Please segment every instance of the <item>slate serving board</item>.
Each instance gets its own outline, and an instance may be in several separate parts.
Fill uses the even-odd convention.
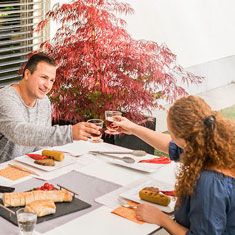
[[[75,197],[74,197],[72,202],[64,202],[56,203],[56,213],[54,214],[41,217],[38,217],[37,220],[37,224],[46,221],[51,220],[58,217],[69,214],[75,212],[91,207],[91,205]],[[0,198],[0,215],[7,220],[16,225],[17,225],[17,221],[15,212],[22,207],[7,207],[9,208],[4,207],[2,200]]]

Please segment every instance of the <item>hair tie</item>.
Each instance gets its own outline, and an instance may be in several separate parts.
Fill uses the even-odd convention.
[[[216,120],[214,115],[211,115],[207,117],[204,119],[204,125],[209,128],[213,130],[214,130],[215,126],[215,122]]]

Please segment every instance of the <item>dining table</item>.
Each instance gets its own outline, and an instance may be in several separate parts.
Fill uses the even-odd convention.
[[[177,169],[179,168],[178,163],[170,161],[166,164],[144,163],[139,163],[143,160],[149,160],[157,157],[150,154],[143,156],[135,156],[130,153],[120,154],[116,154],[114,159],[101,154],[92,154],[92,151],[120,151],[131,151],[129,149],[103,142],[95,143],[89,140],[87,141],[75,141],[72,143],[61,146],[52,147],[53,150],[63,151],[68,158],[73,160],[65,165],[50,171],[46,171],[31,165],[22,161],[22,155],[8,162],[0,163],[0,171],[10,165],[22,166],[29,171],[28,175],[16,180],[6,178],[0,175],[0,185],[14,187],[16,191],[26,191],[39,186],[47,182],[64,188],[74,193],[80,199],[90,204],[89,208],[83,210],[68,214],[37,224],[35,230],[35,235],[39,234],[48,235],[73,235],[77,234],[88,235],[118,235],[122,234],[135,235],[159,234],[162,228],[155,224],[143,223],[138,223],[113,212],[120,207],[120,195],[130,194],[132,196],[134,190],[140,185],[145,185],[146,182],[157,182],[158,185],[169,190],[174,190]],[[15,235],[20,233],[18,227],[1,216],[0,221],[0,235]],[[126,163],[122,160],[116,158],[120,158],[124,157],[133,158],[136,163]],[[171,215],[173,211],[171,207],[171,211],[165,211]]]

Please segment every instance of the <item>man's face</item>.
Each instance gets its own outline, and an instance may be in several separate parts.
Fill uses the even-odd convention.
[[[45,97],[50,91],[52,87],[55,80],[56,74],[56,66],[51,65],[44,62],[39,62],[37,65],[36,70],[32,73],[28,70],[25,71],[25,75],[24,78],[27,82],[27,91],[30,97],[34,99],[41,99]]]

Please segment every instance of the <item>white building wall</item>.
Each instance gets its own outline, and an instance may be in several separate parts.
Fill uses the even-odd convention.
[[[171,50],[178,56],[178,61],[182,66],[186,67],[207,62],[231,55],[235,55],[235,46],[234,42],[235,38],[235,13],[234,15],[235,4],[235,0],[162,0],[125,0],[135,9],[135,14],[126,17],[128,23],[127,28],[133,37],[140,39],[144,39],[153,40],[159,43],[166,43]]]
[[[139,39],[153,40],[160,44],[165,43],[177,56],[177,62],[190,71],[205,76],[205,82],[198,86],[194,86],[186,87],[189,93],[195,94],[219,87],[229,83],[235,80],[235,13],[234,15],[235,4],[234,0],[162,0],[122,0],[131,4],[135,11],[134,15],[126,16],[120,16],[127,20],[127,30],[134,38]],[[51,38],[54,34],[57,27],[55,23],[51,23]],[[56,0],[51,3],[53,4],[70,2],[67,0]]]

